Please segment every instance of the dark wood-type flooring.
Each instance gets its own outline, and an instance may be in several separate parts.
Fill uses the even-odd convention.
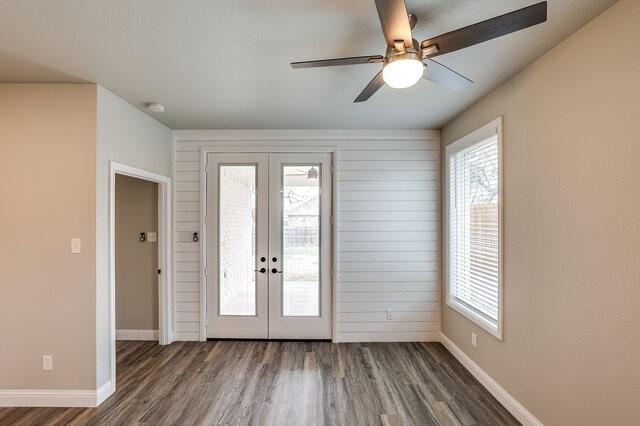
[[[512,424],[519,424],[440,343],[369,343],[337,344],[322,342],[217,341],[213,342],[179,342],[163,347],[154,342],[117,342],[117,392],[97,408],[0,408],[0,424],[23,425],[46,424],[200,424],[349,425]]]

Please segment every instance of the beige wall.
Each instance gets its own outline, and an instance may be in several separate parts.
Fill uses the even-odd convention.
[[[116,258],[116,328],[134,330],[158,330],[158,325],[158,246],[157,242],[140,242],[138,236],[140,232],[158,232],[158,187],[156,183],[117,174],[116,179],[115,227],[116,237],[115,253]]]
[[[448,307],[443,309],[443,332],[546,425],[618,425],[637,424],[640,412],[640,201],[640,1],[622,0],[545,56],[466,111],[442,130],[443,147],[496,117],[504,115],[505,251],[505,303],[504,342],[499,342]],[[477,350],[469,344],[472,330],[478,334]]]
[[[111,380],[110,312],[108,227],[109,169],[111,160],[167,176],[171,174],[171,130],[103,88],[92,84],[0,84],[0,361],[0,389],[59,389],[94,390]],[[71,237],[82,238],[82,254],[70,255]],[[41,371],[43,354],[53,354],[54,371]]]
[[[95,307],[96,287],[96,218],[95,171],[96,157],[96,86],[72,84],[0,84],[0,389],[96,389]],[[82,254],[70,254],[70,240],[74,237],[82,238]],[[53,355],[53,371],[42,372],[42,354]]]

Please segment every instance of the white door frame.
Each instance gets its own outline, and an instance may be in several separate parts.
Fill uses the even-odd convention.
[[[200,341],[207,341],[206,323],[207,307],[206,303],[207,297],[207,279],[206,275],[207,253],[206,209],[207,205],[207,159],[209,153],[289,153],[293,154],[302,153],[332,153],[332,191],[333,195],[331,217],[332,215],[331,281],[331,290],[332,310],[331,314],[332,336],[332,341],[336,341],[337,327],[336,318],[338,288],[337,283],[338,247],[338,234],[337,219],[338,194],[337,165],[339,152],[337,146],[302,146],[244,146],[222,145],[214,147],[200,147],[200,241],[201,245],[200,256],[200,324],[199,331]]]
[[[112,383],[116,383],[116,329],[115,292],[115,214],[116,192],[115,183],[116,175],[123,175],[157,183],[158,187],[158,267],[161,271],[158,282],[159,324],[159,345],[169,345],[174,339],[173,292],[171,274],[171,178],[141,169],[112,161],[110,161],[109,214],[109,266],[110,318],[111,372]]]

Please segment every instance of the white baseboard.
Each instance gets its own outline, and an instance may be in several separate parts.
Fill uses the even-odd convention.
[[[115,384],[110,379],[109,381],[97,389],[96,394],[96,406],[98,406],[112,395],[115,391]]]
[[[360,332],[354,333],[350,332],[346,333],[342,332],[337,332],[333,341],[334,343],[359,342],[439,342],[439,331],[426,331],[424,332]]]
[[[146,340],[150,341],[159,339],[159,334],[158,330],[148,330],[126,329],[116,329],[116,340]]]
[[[175,341],[201,341],[199,332],[198,331],[194,332],[190,331],[176,331],[175,336]],[[206,341],[206,337],[204,340]]]
[[[99,405],[111,395],[115,390],[115,386],[110,381],[96,390],[0,390],[0,407],[95,407]]]
[[[0,407],[96,407],[96,390],[0,390]]]
[[[516,419],[526,426],[543,426],[542,423],[499,384],[485,371],[477,364],[445,335],[441,332],[440,337],[440,341],[451,354],[492,394]]]

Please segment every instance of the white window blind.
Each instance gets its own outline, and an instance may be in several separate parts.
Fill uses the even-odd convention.
[[[502,281],[501,202],[501,187],[500,147],[498,122],[477,132],[449,146],[447,150],[448,200],[447,212],[448,252],[448,304],[464,314],[477,324],[496,335],[500,334]]]

